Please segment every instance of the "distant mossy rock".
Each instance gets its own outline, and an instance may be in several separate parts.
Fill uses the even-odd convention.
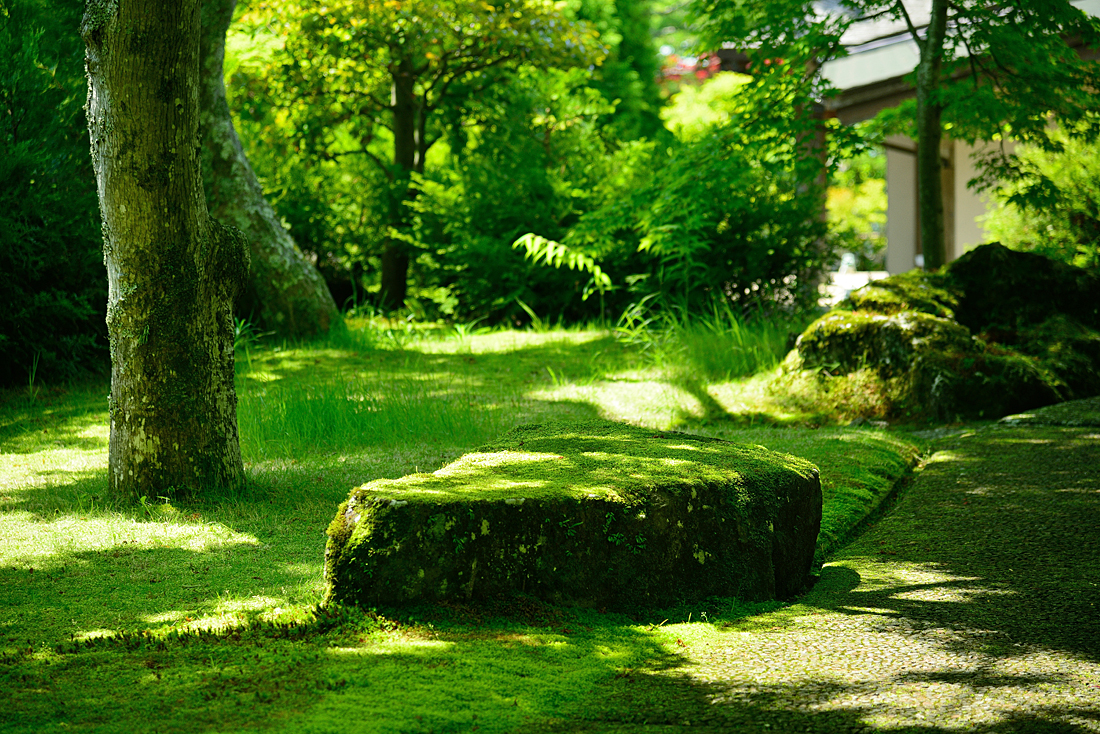
[[[1013,251],[996,243],[975,248],[936,273],[914,271],[877,281],[854,292],[805,331],[783,365],[787,374],[812,372],[821,376],[816,383],[801,380],[800,386],[828,383],[858,372],[862,386],[870,376],[877,384],[869,410],[852,405],[855,413],[887,412],[880,416],[903,415],[950,419],[956,417],[994,417],[1100,393],[1100,280],[1094,273],[1034,254]]]
[[[976,333],[993,329],[1004,331],[1042,323],[1053,317],[1063,316],[1094,330],[1100,329],[1100,274],[1034,253],[1014,251],[997,243],[983,245],[967,252],[947,266],[946,277],[954,290],[960,294],[955,319]]]
[[[887,315],[913,311],[953,320],[959,300],[959,293],[948,283],[944,273],[927,273],[915,270],[872,282],[852,292],[837,307],[846,311],[866,311]]]
[[[847,311],[838,309],[827,313],[808,327],[796,342],[802,368],[849,372],[870,366],[880,371],[885,378],[909,371],[915,359],[928,352],[970,353],[978,350],[968,330],[952,320],[920,311],[904,311],[890,315],[864,311]]]
[[[905,311],[892,315],[834,310],[813,323],[798,339],[797,356],[786,361],[786,368],[819,371],[832,375],[852,373],[861,370],[873,372],[889,394],[886,399],[894,412],[915,412],[945,420],[959,415],[995,417],[1058,401],[1057,377],[1044,370],[1037,359],[989,345],[972,337],[968,329],[957,322],[919,311]]]
[[[658,605],[718,595],[754,600],[789,597],[802,589],[810,570],[821,520],[822,498],[817,468],[805,460],[752,446],[672,432],[656,431],[607,422],[526,425],[432,473],[372,482],[353,490],[329,527],[325,564],[327,600],[347,604],[383,606],[451,599],[485,598],[517,591],[553,601],[617,608]]]

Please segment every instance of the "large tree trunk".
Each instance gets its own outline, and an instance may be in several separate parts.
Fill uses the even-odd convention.
[[[203,143],[203,160],[207,199],[212,217],[241,230],[249,242],[252,265],[251,280],[241,299],[242,310],[253,313],[265,328],[287,337],[306,337],[326,332],[340,317],[335,303],[322,276],[300,251],[264,196],[262,188],[246,157],[232,121],[226,98],[223,67],[226,36],[237,0],[202,0],[202,14],[200,96],[200,138]]]
[[[200,0],[88,0],[81,28],[87,51],[89,132],[103,224],[105,261],[109,280],[107,319],[112,359],[110,410],[109,489],[118,496],[129,497],[188,494],[213,486],[235,486],[244,476],[237,435],[232,316],[234,299],[248,276],[248,249],[239,232],[216,223],[207,213],[200,172],[198,122]]]
[[[936,270],[945,263],[946,257],[940,144],[942,137],[942,104],[934,97],[940,83],[943,50],[947,26],[948,0],[933,0],[931,16],[925,39],[921,44],[921,55],[917,73],[917,126],[918,130],[917,157],[920,238],[925,270]]]
[[[398,193],[393,196],[394,204],[391,210],[391,226],[398,230],[406,229],[408,225],[408,211],[406,203],[414,194],[410,186],[411,175],[414,171],[423,173],[423,157],[420,152],[422,129],[418,115],[413,66],[409,59],[403,59],[394,70],[391,101],[392,106],[394,145],[394,184]],[[382,257],[380,305],[388,309],[400,308],[406,299],[409,259],[409,252],[406,243],[396,237],[388,237],[385,242]]]

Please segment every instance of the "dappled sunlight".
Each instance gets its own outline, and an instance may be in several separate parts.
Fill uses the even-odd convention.
[[[526,396],[532,399],[554,402],[567,401],[587,403],[595,407],[600,418],[660,429],[676,428],[688,420],[703,418],[705,411],[700,400],[681,387],[666,382],[652,381],[642,382],[613,382],[601,381],[588,384],[569,384],[530,391]]]
[[[455,643],[449,641],[433,639],[416,639],[403,635],[399,637],[391,635],[381,639],[374,637],[358,646],[351,646],[329,647],[325,649],[326,655],[336,659],[367,656],[407,654],[430,656],[455,648]]]
[[[24,493],[35,488],[71,485],[94,476],[101,476],[105,489],[108,452],[108,428],[96,426],[73,432],[69,438],[44,441],[39,437],[36,449],[12,453],[0,453],[0,464],[4,468],[0,473],[0,491],[15,501],[25,501]],[[5,502],[0,498],[0,507]]]
[[[705,385],[706,394],[728,417],[746,425],[795,424],[822,420],[820,416],[812,412],[808,406],[793,403],[774,393],[774,385],[779,370],[772,370],[743,379]]]
[[[0,514],[0,534],[4,539],[0,547],[0,562],[7,566],[33,566],[37,568],[48,568],[58,563],[74,564],[76,554],[98,552],[123,547],[130,551],[141,549],[173,548],[200,553],[234,544],[260,545],[254,536],[234,531],[219,523],[187,522],[162,522],[135,520],[117,514],[91,517],[63,516],[51,521],[28,521],[27,513]]]
[[[459,337],[427,340],[417,345],[417,350],[430,354],[456,354],[466,350],[474,354],[505,354],[548,345],[561,345],[578,346],[608,338],[610,332],[603,330],[590,330],[568,331],[556,329],[544,332],[508,330]]]
[[[800,606],[754,619],[753,633],[738,630],[716,631],[686,644],[689,661],[670,673],[704,687],[709,711],[735,718],[751,714],[769,722],[774,730],[799,731],[812,724],[817,729],[864,727],[889,730],[918,726],[935,726],[935,731],[1014,730],[1012,722],[1042,720],[1048,726],[1089,724],[1080,713],[1100,706],[1100,663],[1081,656],[1030,645],[1021,645],[998,630],[935,624],[876,605],[860,606],[854,602],[828,610]],[[891,578],[926,584],[972,580],[909,566],[890,574]],[[877,598],[921,599],[919,592],[901,591],[888,585]],[[956,589],[964,593],[949,601],[970,603],[969,591],[1003,593],[996,589]],[[863,587],[862,583],[849,594],[856,597]]]
[[[446,468],[439,471],[440,477],[453,474],[458,475],[471,471],[476,471],[476,467],[482,467],[487,468],[519,462],[559,461],[563,459],[562,455],[532,452],[508,451],[501,451],[492,453],[483,453],[475,452],[466,455],[462,465],[451,468]]]
[[[253,722],[273,711],[276,729],[351,729],[368,719],[380,729],[489,730],[493,718],[501,731],[587,730],[704,724],[718,731],[893,730],[1010,732],[1034,726],[1059,731],[1100,730],[1100,660],[1095,652],[1096,563],[1080,568],[1058,561],[1091,527],[1099,485],[1094,474],[1068,469],[1095,466],[1096,428],[1053,446],[1047,434],[1022,435],[1004,445],[1014,451],[1046,451],[1018,482],[997,457],[973,452],[970,445],[1014,437],[978,426],[951,426],[921,439],[947,446],[925,466],[918,491],[942,491],[919,516],[906,504],[907,484],[889,515],[875,510],[918,457],[911,434],[868,427],[803,431],[788,428],[744,429],[745,425],[809,420],[757,378],[714,385],[604,356],[621,347],[605,332],[503,332],[442,338],[396,330],[384,348],[258,349],[238,364],[247,486],[176,504],[153,498],[143,506],[106,504],[107,426],[103,395],[90,390],[83,412],[38,405],[0,426],[0,579],[8,609],[0,623],[0,651],[28,681],[12,688],[25,701],[71,690],[103,690],[103,702],[141,698],[148,710],[165,711],[179,698],[222,714],[252,706]],[[520,423],[592,419],[596,414],[645,426],[643,439],[674,426],[809,459],[820,467],[826,519],[845,514],[818,538],[831,554],[850,541],[853,526],[874,511],[869,539],[831,556],[814,589],[792,604],[774,604],[723,617],[713,599],[683,610],[648,610],[630,618],[546,605],[525,618],[521,604],[487,612],[473,606],[406,610],[390,620],[366,611],[333,616],[288,632],[290,625],[310,618],[323,596],[325,529],[349,489],[379,479],[436,471]],[[577,454],[530,442],[505,455],[487,452],[440,472],[486,489],[512,504],[547,491],[553,470],[586,472],[570,484],[571,497],[604,492],[652,474],[689,472],[704,481],[718,445],[666,433],[655,453],[636,458],[629,442],[581,437]],[[104,709],[92,693],[59,702],[90,722]],[[1008,532],[974,532],[971,523],[978,507],[995,514]],[[452,490],[410,481],[401,490],[443,497]],[[1058,502],[1072,504],[1074,524],[1045,513]],[[509,463],[531,471],[484,478]],[[219,631],[215,639],[172,635],[205,630]],[[58,654],[70,641],[89,645]],[[261,697],[288,696],[274,707]],[[240,727],[231,717],[212,726]]]
[[[214,609],[215,617],[224,617],[250,613],[256,613],[271,609],[285,603],[286,598],[261,595],[253,595],[248,597],[234,598],[220,598]],[[195,620],[201,623],[202,620]]]
[[[928,563],[882,562],[871,558],[854,556],[836,564],[827,564],[827,567],[859,569],[860,585],[850,592],[850,602],[837,608],[843,611],[898,615],[911,608],[914,602],[941,605],[966,605],[987,597],[1012,596],[1017,593],[1011,589],[991,585],[980,577],[959,575],[948,572],[940,564]],[[890,602],[905,602],[905,608]],[[867,604],[872,598],[877,604]]]
[[[918,601],[938,603],[969,603],[979,596],[1009,596],[1018,593],[1009,589],[981,588],[962,588],[946,586],[939,586],[935,588],[921,588],[898,592],[890,596],[894,598],[912,601]]]
[[[278,566],[283,574],[289,577],[298,577],[304,579],[315,580],[320,579],[322,573],[323,565],[320,559],[315,563],[280,563]]]
[[[948,463],[953,464],[966,463],[977,464],[982,462],[983,460],[979,458],[967,455],[965,452],[948,450],[939,450],[925,461],[925,466],[931,466]]]
[[[824,568],[853,568],[858,569],[860,580],[859,590],[871,590],[880,591],[891,588],[959,582],[972,582],[981,580],[976,577],[955,575],[947,572],[937,564],[925,563],[910,563],[899,561],[885,563],[872,558],[861,556],[851,556],[840,562],[826,564]]]
[[[701,445],[692,445],[684,443],[679,444],[668,444],[666,448],[671,449],[693,452],[712,453],[717,453],[717,451],[712,448],[708,448]]]
[[[243,628],[256,622],[283,623],[296,621],[301,618],[304,610],[289,603],[288,598],[265,595],[254,595],[249,597],[229,598],[222,597],[185,608],[144,615],[140,618],[146,628],[164,631],[170,630],[178,632],[210,631],[219,632]]]
[[[366,483],[355,491],[360,500],[371,495],[377,500],[403,503],[415,497],[428,497],[441,501],[460,501],[475,494],[479,500],[494,497],[510,501],[517,496],[529,498],[598,498],[619,503],[652,486],[682,487],[718,486],[761,471],[773,472],[777,461],[793,471],[812,473],[811,466],[792,456],[783,457],[756,446],[735,445],[702,437],[687,442],[685,434],[654,434],[652,429],[629,428],[606,423],[587,424],[581,423],[521,428],[485,451],[466,454],[438,471]]]

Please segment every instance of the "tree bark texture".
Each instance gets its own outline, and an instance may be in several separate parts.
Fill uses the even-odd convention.
[[[920,238],[925,270],[935,270],[945,264],[946,256],[940,146],[942,137],[942,104],[935,96],[941,80],[943,51],[947,30],[948,0],[933,0],[930,20],[924,41],[917,40],[920,47],[920,60],[917,72],[917,162]]]
[[[203,168],[207,202],[212,217],[245,233],[251,252],[251,277],[241,299],[241,311],[252,313],[265,328],[285,337],[300,338],[326,333],[340,318],[335,302],[321,274],[303,255],[264,196],[262,188],[246,156],[234,126],[227,101],[224,80],[225,40],[237,0],[201,0],[202,15],[199,134],[203,145]]]
[[[249,273],[248,247],[239,232],[218,223],[208,215],[201,178],[198,126],[200,0],[88,0],[81,29],[85,42],[89,90],[87,107],[91,147],[103,224],[105,262],[109,280],[107,319],[112,359],[110,413],[109,488],[115,495],[129,498],[189,494],[210,486],[236,486],[244,477],[237,432],[234,379],[233,304]]]
[[[395,206],[390,218],[395,228],[402,229],[408,226],[408,209],[404,204],[416,195],[410,185],[412,172],[423,173],[424,166],[423,143],[423,125],[427,112],[418,105],[415,88],[415,74],[411,60],[403,58],[393,71],[392,100],[395,186],[405,186],[404,195],[396,197]],[[386,238],[382,255],[380,305],[387,309],[400,308],[404,303],[407,293],[408,269],[410,258],[406,243],[392,236]]]

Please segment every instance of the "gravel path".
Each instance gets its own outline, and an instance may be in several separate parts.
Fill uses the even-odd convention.
[[[554,723],[559,731],[640,732],[700,731],[765,732],[1100,732],[1100,426],[1056,427],[1017,424],[940,437],[935,454],[888,515],[824,567],[817,586],[797,604],[773,614],[719,626],[693,625],[701,631],[683,640],[683,655],[663,670],[629,673],[602,692],[600,703]]]

